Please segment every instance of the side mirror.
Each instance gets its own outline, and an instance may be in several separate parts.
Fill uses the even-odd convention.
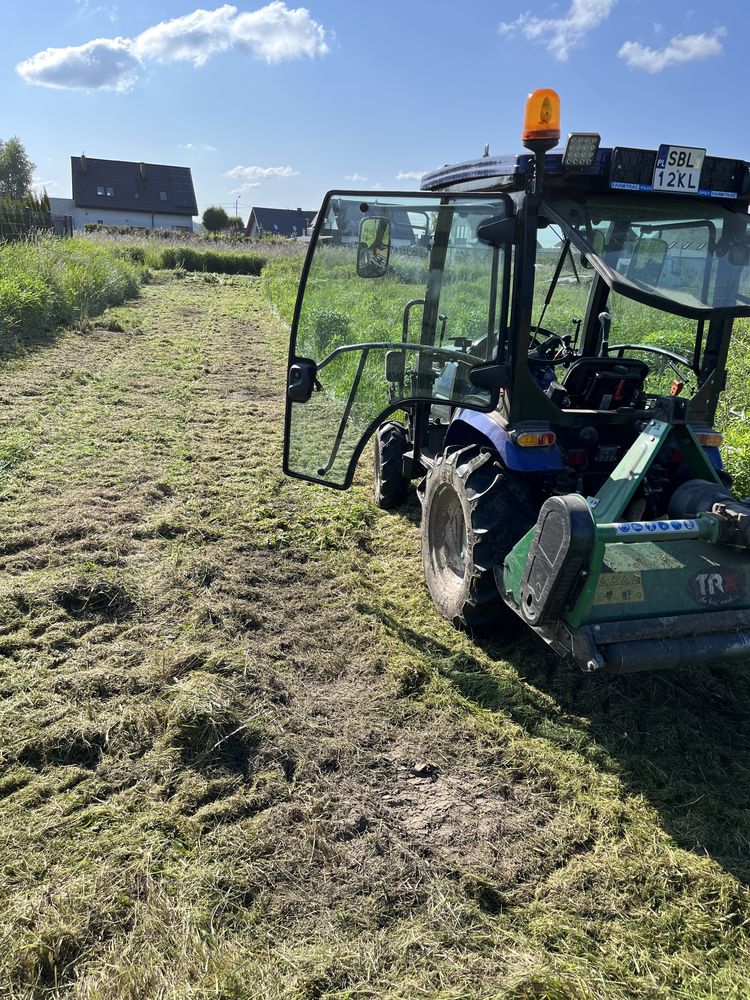
[[[507,217],[502,214],[485,220],[477,226],[477,237],[479,241],[493,247],[498,247],[515,242],[516,226],[516,217]]]
[[[668,249],[668,244],[664,239],[639,237],[636,242],[627,271],[627,277],[635,280],[644,284],[656,285],[661,275]]]
[[[364,278],[375,278],[384,277],[387,272],[391,248],[391,226],[390,219],[385,217],[368,217],[361,221],[359,229],[359,238],[357,252],[357,275]]]

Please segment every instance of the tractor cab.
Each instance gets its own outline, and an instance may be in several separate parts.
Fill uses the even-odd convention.
[[[375,436],[375,498],[382,508],[398,507],[416,479],[423,507],[422,548],[427,585],[439,611],[464,628],[501,628],[521,619],[554,648],[589,670],[628,670],[722,657],[745,660],[750,650],[750,557],[742,533],[750,510],[731,496],[714,424],[734,319],[750,316],[750,172],[746,161],[713,157],[697,147],[663,145],[657,150],[600,147],[598,134],[572,134],[563,153],[549,152],[559,139],[559,100],[552,90],[530,94],[523,140],[530,154],[490,157],[446,167],[425,176],[418,193],[331,191],[324,200],[305,264],[291,333],[284,464],[287,474],[338,488],[348,488],[366,442]]]

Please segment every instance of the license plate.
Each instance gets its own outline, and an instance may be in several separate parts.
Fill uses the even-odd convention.
[[[658,151],[652,184],[653,190],[681,194],[695,194],[699,193],[701,169],[706,155],[706,149],[697,148],[661,145]]]

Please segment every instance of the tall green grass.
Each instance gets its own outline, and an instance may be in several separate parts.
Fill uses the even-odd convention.
[[[266,258],[261,254],[223,250],[199,249],[188,246],[160,246],[152,241],[137,243],[123,242],[104,245],[120,258],[157,270],[182,270],[192,272],[205,272],[234,275],[259,276],[266,263]]]
[[[86,234],[86,239],[97,245],[104,246],[128,259],[153,269],[181,269],[187,271],[258,276],[269,260],[290,258],[300,266],[307,246],[296,241],[275,237],[262,239],[209,237],[200,233],[170,231],[116,232],[105,228]]]
[[[171,269],[181,268],[193,272],[202,271],[222,274],[259,276],[266,263],[266,258],[261,254],[229,251],[196,249],[191,247],[168,247],[158,251],[153,247],[149,247],[146,261],[150,266]],[[153,262],[158,259],[158,263]]]
[[[96,315],[105,309],[137,295],[145,270],[143,266],[107,249],[82,239],[63,240],[50,236],[41,236],[29,240],[12,243],[0,244],[0,348],[18,334],[31,335]]]

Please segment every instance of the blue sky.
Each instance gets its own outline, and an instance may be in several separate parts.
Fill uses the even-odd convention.
[[[672,0],[464,0],[463,4],[441,0],[311,0],[305,8],[282,2],[197,3],[193,0],[1,0],[0,139],[18,134],[38,167],[36,177],[52,195],[70,196],[70,154],[191,166],[200,209],[219,203],[246,216],[253,205],[315,209],[327,189],[337,187],[416,189],[420,172],[480,155],[486,141],[493,153],[517,151],[526,94],[535,87],[552,86],[562,95],[562,130],[600,131],[604,144],[652,147],[662,142],[707,147],[712,154],[749,157],[747,110],[746,2],[724,0],[723,4]]]

